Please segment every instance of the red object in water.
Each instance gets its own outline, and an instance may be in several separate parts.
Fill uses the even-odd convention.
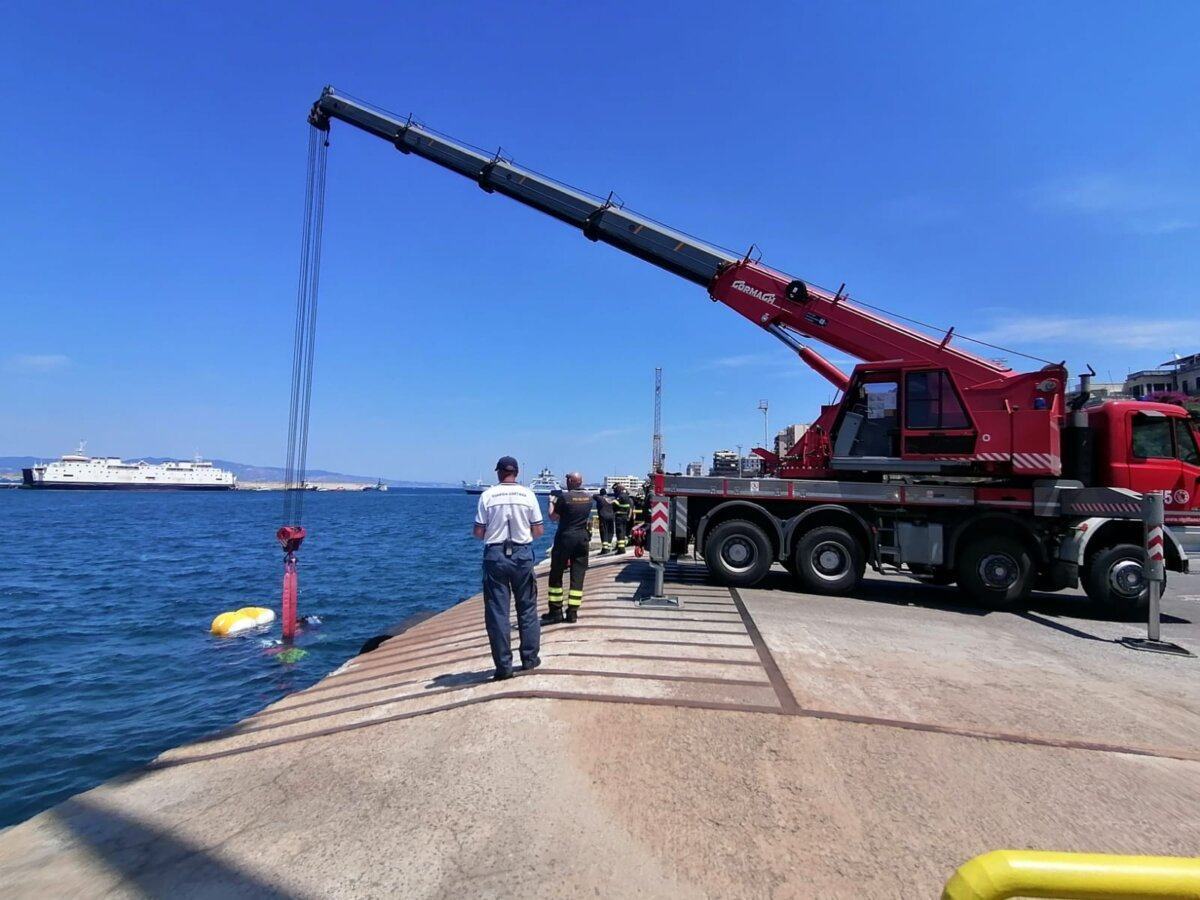
[[[282,630],[284,641],[291,641],[294,637],[296,629],[296,623],[298,584],[297,566],[294,554],[289,552],[285,559],[281,612]]]
[[[285,562],[281,608],[281,617],[283,640],[290,642],[294,637],[296,629],[298,596],[298,579],[295,552],[301,545],[306,535],[305,529],[301,526],[282,526],[277,532],[276,537],[285,553]]]
[[[277,539],[286,553],[292,553],[298,549],[306,536],[306,530],[301,526],[285,526],[280,527],[276,534]]]

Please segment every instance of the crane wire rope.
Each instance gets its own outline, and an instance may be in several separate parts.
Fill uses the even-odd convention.
[[[314,363],[314,358],[328,150],[328,137],[326,132],[310,125],[305,200],[302,228],[300,271],[297,288],[284,494],[284,525],[302,525]]]
[[[309,130],[305,199],[301,239],[300,270],[297,287],[284,487],[283,524],[275,535],[285,555],[281,605],[282,634],[285,643],[291,644],[296,632],[298,596],[298,578],[296,554],[306,535],[303,525],[304,497],[307,490],[307,455],[311,406],[321,252],[322,246],[327,160],[329,144],[327,130],[314,125]]]

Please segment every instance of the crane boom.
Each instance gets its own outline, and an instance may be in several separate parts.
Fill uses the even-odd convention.
[[[408,119],[397,117],[327,87],[310,110],[309,123],[326,131],[334,118],[389,142],[405,154],[419,156],[472,180],[489,193],[500,193],[577,228],[592,241],[604,242],[705,288],[713,300],[721,302],[788,346],[806,363],[843,392],[842,404],[826,406],[799,444],[780,461],[779,473],[812,478],[835,470],[856,473],[1010,474],[1031,477],[1058,476],[1062,470],[1060,433],[1067,372],[1063,366],[1051,364],[1036,372],[1016,373],[1007,366],[951,346],[954,328],[937,338],[906,327],[838,293],[831,292],[695,238],[626,209],[611,193],[606,200],[587,194],[491,153],[474,149]],[[862,360],[849,377],[796,337],[813,339]]]
[[[991,382],[1012,371],[1007,367],[949,346],[949,334],[941,341],[869,312],[841,296],[807,284],[634,213],[613,202],[588,195],[496,155],[489,156],[407,119],[397,118],[327,87],[313,107],[309,122],[324,129],[333,118],[390,142],[401,152],[416,155],[473,180],[486,191],[503,194],[581,230],[591,240],[604,242],[708,289],[710,294],[793,347],[809,365],[842,388],[848,379],[808,347],[801,349],[777,332],[780,326],[867,361],[902,359],[949,367],[964,386]]]

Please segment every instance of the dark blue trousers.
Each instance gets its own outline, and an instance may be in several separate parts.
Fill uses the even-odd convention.
[[[510,605],[515,601],[520,638],[520,657],[524,665],[536,664],[539,658],[540,634],[532,545],[514,545],[510,556],[505,556],[503,544],[486,546],[483,564],[483,589],[485,608],[485,622],[495,667],[497,673],[512,673]]]

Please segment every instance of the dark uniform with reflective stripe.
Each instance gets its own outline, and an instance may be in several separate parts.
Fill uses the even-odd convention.
[[[614,547],[615,520],[614,503],[613,498],[605,494],[598,493],[593,496],[596,506],[598,518],[601,544],[601,553],[607,553]]]
[[[616,534],[616,553],[622,553],[626,552],[631,524],[632,506],[630,497],[627,491],[622,488],[615,494],[614,503]]]
[[[563,577],[565,568],[570,565],[570,589],[566,599],[568,608],[568,621],[574,621],[576,612],[582,602],[584,581],[587,569],[590,537],[588,527],[593,501],[592,494],[582,490],[557,491],[553,496],[553,511],[559,518],[551,554],[551,565],[548,582],[549,620],[557,620],[563,606]]]

